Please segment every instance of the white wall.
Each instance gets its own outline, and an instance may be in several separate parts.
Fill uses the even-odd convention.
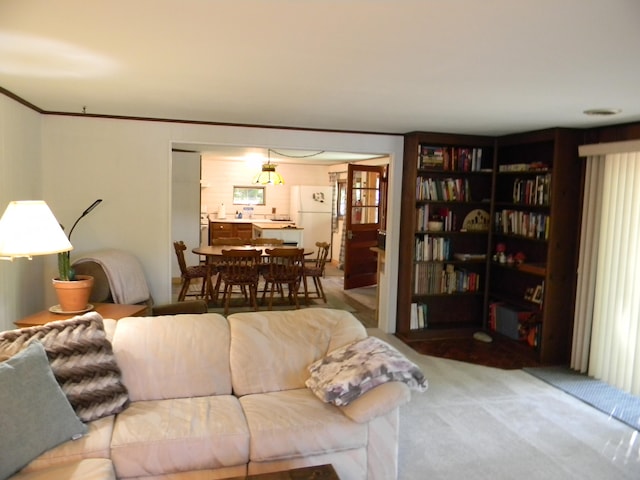
[[[392,232],[398,232],[403,136],[304,131],[286,129],[222,126],[48,115],[41,117],[42,141],[42,195],[63,225],[73,222],[83,210],[97,198],[103,198],[103,203],[81,222],[74,232],[72,257],[101,248],[123,248],[137,256],[142,262],[155,302],[169,301],[171,297],[171,263],[174,255],[171,235],[171,148],[173,143],[199,143],[217,145],[247,145],[274,148],[341,151],[359,153],[389,153],[392,160],[389,209],[391,224],[388,228],[388,260],[387,269],[381,283],[380,327],[387,331],[395,330],[395,313],[397,266],[397,239]],[[15,308],[12,317],[33,312],[55,303],[55,295],[49,284],[56,271],[55,258],[46,256],[42,287],[46,294],[44,303],[33,291],[38,289],[29,284],[29,297],[36,300],[27,307]],[[35,149],[28,143],[36,143],[39,136],[37,116],[20,111],[26,118],[24,149]],[[18,172],[10,172],[9,182],[18,181],[19,173],[33,173],[37,168],[37,148],[33,157],[20,153],[19,160],[29,159],[31,165]],[[10,114],[12,109],[4,100],[0,106],[4,115]],[[18,304],[14,293],[5,290],[11,301]],[[13,128],[4,125],[1,130],[9,133]],[[5,155],[2,167],[8,162]],[[391,252],[396,252],[391,260]]]
[[[188,248],[184,253],[186,265],[196,265],[199,261],[199,257],[191,252],[191,248],[200,244],[200,213],[201,191],[200,182],[201,170],[199,153],[179,152],[172,152],[172,192],[171,199],[172,243],[176,241],[183,241]],[[176,255],[172,255],[172,278],[179,278],[181,274]]]
[[[202,178],[209,186],[202,190],[202,203],[206,205],[212,219],[216,217],[220,204],[224,202],[227,216],[232,218],[236,211],[242,208],[233,205],[233,186],[252,186],[251,181],[261,167],[261,162],[253,163],[238,161],[217,159],[210,155],[202,154]],[[299,184],[310,185],[330,185],[328,167],[319,165],[285,164],[277,165],[277,172],[281,174],[285,181],[284,185],[266,185],[266,206],[254,206],[254,215],[261,217],[265,215],[271,215],[272,208],[276,208],[277,214],[288,214],[290,206],[290,186]]]
[[[40,115],[7,97],[0,95],[0,216],[10,201],[21,200],[43,199],[42,193],[41,156],[41,120]],[[13,321],[41,309],[44,303],[44,289],[52,288],[50,284],[42,285],[43,257],[36,257],[32,260],[18,259],[12,262],[0,260],[0,331],[16,328]]]

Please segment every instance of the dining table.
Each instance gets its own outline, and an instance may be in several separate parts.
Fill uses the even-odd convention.
[[[266,249],[283,248],[298,248],[300,247],[289,245],[270,245],[267,244],[263,245],[202,245],[191,250],[195,254],[207,257],[207,263],[210,258],[221,257],[223,250],[257,250],[261,251],[261,256],[268,256]],[[305,251],[304,256],[312,255],[315,251]]]

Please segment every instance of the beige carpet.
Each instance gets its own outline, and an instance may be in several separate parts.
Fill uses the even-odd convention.
[[[504,370],[419,354],[396,338],[377,329],[369,329],[369,333],[390,342],[421,367],[430,384],[426,393],[413,393],[409,403],[400,409],[399,480],[435,479],[440,480],[506,480],[516,479],[537,480],[595,480],[614,479],[631,480],[640,478],[640,438],[635,430],[521,370]]]

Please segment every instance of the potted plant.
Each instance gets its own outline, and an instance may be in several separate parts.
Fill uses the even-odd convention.
[[[90,296],[94,281],[93,277],[86,275],[76,275],[71,265],[70,256],[70,251],[58,253],[58,277],[53,279],[52,282],[58,297],[60,313],[75,313],[85,311],[88,306],[88,301]],[[102,200],[98,198],[91,206],[87,208],[75,222],[70,231],[68,237],[70,241],[73,230],[79,221],[96,207]]]

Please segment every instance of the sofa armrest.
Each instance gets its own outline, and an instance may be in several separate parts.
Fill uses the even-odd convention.
[[[401,382],[393,381],[377,386],[349,404],[349,405],[338,407],[345,415],[354,421],[360,423],[365,423],[379,416],[381,416],[406,403],[410,400],[411,395],[409,387],[405,384]]]

